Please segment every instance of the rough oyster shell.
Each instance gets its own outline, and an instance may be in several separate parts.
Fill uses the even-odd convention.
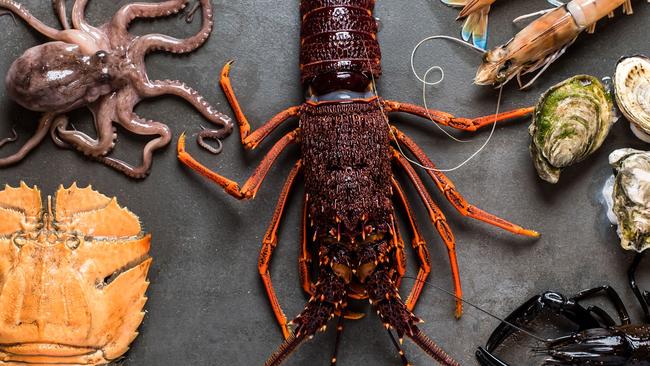
[[[613,211],[616,216],[619,225],[618,230],[621,241],[621,245],[624,249],[641,252],[650,247],[650,152],[626,148],[616,150],[609,155],[609,162],[614,168],[616,172],[612,196],[613,200]]]
[[[557,183],[562,169],[583,160],[601,146],[616,118],[611,95],[597,78],[586,75],[578,75],[556,85],[543,94],[535,109],[532,123],[529,128],[529,132],[532,138],[530,149],[534,165],[540,178],[551,183]]]
[[[614,79],[614,83],[616,94],[616,98],[619,108],[632,125],[646,135],[650,135],[650,58],[640,55],[622,58],[617,64]]]

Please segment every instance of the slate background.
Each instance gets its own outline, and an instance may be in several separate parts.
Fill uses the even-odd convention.
[[[0,181],[15,185],[22,179],[51,195],[59,184],[90,184],[140,215],[147,230],[153,232],[151,283],[148,292],[147,315],[123,365],[260,365],[282,341],[256,269],[258,251],[281,186],[298,150],[292,149],[281,157],[254,202],[239,202],[177,163],[173,145],[156,153],[152,174],[143,181],[133,181],[72,151],[58,150],[48,138],[20,164],[0,170]],[[492,141],[475,160],[449,175],[469,201],[491,212],[544,233],[538,241],[523,239],[459,215],[427,181],[428,186],[447,216],[457,238],[459,262],[466,298],[503,317],[527,298],[549,288],[569,293],[608,282],[619,289],[637,321],[640,313],[624,278],[631,255],[622,251],[600,203],[600,189],[611,172],[606,160],[610,151],[623,147],[648,148],[633,137],[624,119],[615,125],[603,147],[585,162],[564,172],[559,185],[544,184],[537,178],[528,153],[527,119],[497,129]],[[232,114],[217,84],[220,67],[229,59],[237,60],[231,74],[242,105],[254,128],[283,108],[302,102],[298,66],[299,13],[297,1],[216,1],[215,6],[215,29],[207,44],[190,56],[150,55],[147,63],[151,77],[181,79],[197,89],[220,110]],[[383,25],[380,34],[384,72],[378,88],[383,97],[420,104],[422,89],[410,72],[408,57],[412,48],[422,37],[438,34],[459,36],[461,23],[454,21],[458,12],[434,0],[379,1],[375,10]],[[522,93],[512,83],[504,90],[502,110],[533,104],[547,87],[576,74],[610,75],[619,56],[650,52],[648,39],[650,8],[644,1],[634,1],[636,13],[600,22],[596,35],[583,35],[531,90]],[[442,40],[423,46],[416,59],[420,73],[433,63],[445,67],[447,79],[428,91],[429,105],[465,117],[494,113],[497,91],[470,83],[481,57],[470,51]],[[474,365],[474,347],[483,343],[498,322],[468,307],[460,322],[452,318],[453,299],[428,287],[415,312],[427,321],[422,328],[464,365]],[[307,300],[299,288],[297,264],[301,188],[292,195],[281,231],[281,240],[273,261],[272,272],[278,294],[288,316],[295,316]],[[341,365],[397,365],[401,364],[374,313],[363,320],[347,323],[339,358]],[[391,119],[413,137],[442,169],[457,165],[479,147],[490,131],[460,135],[473,141],[462,145],[452,141],[424,120],[399,114]],[[244,183],[280,131],[254,152],[244,151],[235,135],[224,142],[224,153],[214,158],[190,143],[190,149],[197,157],[226,176]],[[208,123],[183,101],[168,97],[144,101],[136,110],[143,116],[168,123],[176,137],[184,130],[192,134]],[[544,0],[526,1],[499,2],[492,8],[489,47],[506,42],[518,29],[510,19],[548,6]],[[9,17],[1,17],[0,73],[6,73],[12,61],[28,48],[44,40],[21,22],[15,27]],[[432,253],[432,283],[451,289],[450,272],[445,248],[427,221],[426,213],[410,185],[408,190]],[[0,135],[6,136],[15,123],[24,140],[34,129],[38,116],[13,104],[0,87]],[[286,365],[328,365],[334,336],[331,331],[302,347]],[[132,32],[142,34],[158,31],[177,36],[188,35],[198,28],[198,21],[191,25],[178,18],[136,22]],[[94,1],[88,6],[88,16],[93,25],[105,22],[125,1]],[[134,160],[144,142],[120,131],[115,155]],[[49,0],[22,0],[25,5],[48,24],[56,24]],[[419,366],[433,363],[410,342],[405,343],[411,362]],[[87,112],[73,113],[76,128],[88,131],[91,124]],[[17,148],[17,144],[4,148],[3,155]]]

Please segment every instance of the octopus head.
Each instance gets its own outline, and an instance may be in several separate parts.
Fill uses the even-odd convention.
[[[28,109],[40,112],[63,112],[78,108],[93,102],[101,96],[109,93],[118,87],[122,78],[119,68],[119,64],[113,55],[103,51],[99,51],[94,54],[85,55],[77,45],[61,42],[50,42],[29,49],[11,65],[5,80],[8,95],[19,104]]]
[[[483,56],[483,62],[479,67],[475,78],[474,83],[478,85],[493,85],[497,86],[505,84],[518,74],[521,70],[521,65],[513,59],[511,53],[508,49],[507,45],[498,47],[487,52]]]

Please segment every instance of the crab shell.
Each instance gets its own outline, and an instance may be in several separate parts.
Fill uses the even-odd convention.
[[[650,248],[650,152],[626,148],[616,150],[609,155],[609,162],[614,168],[616,172],[612,196],[613,200],[613,211],[616,216],[619,225],[618,230],[621,241],[621,246],[625,249],[640,252]]]
[[[623,57],[617,64],[614,79],[614,83],[617,103],[621,111],[634,127],[647,135],[650,135],[650,58],[640,55],[639,56]]]
[[[67,189],[60,187],[55,196],[56,207],[54,212],[49,197],[46,209],[42,207],[40,191],[21,183],[19,188],[7,187],[0,192],[0,364],[14,365],[33,364],[97,365],[106,364],[124,354],[137,334],[137,330],[144,317],[145,292],[148,286],[147,275],[151,262],[148,254],[151,236],[143,234],[138,218],[128,210],[119,206],[116,201],[89,188],[79,189],[75,184]]]
[[[533,115],[533,121],[529,128],[529,132],[532,138],[530,148],[534,165],[540,178],[551,183],[557,183],[562,169],[581,161],[586,158],[601,146],[609,132],[611,126],[617,119],[614,109],[612,98],[601,82],[596,77],[585,75],[578,75],[555,85],[542,95]]]

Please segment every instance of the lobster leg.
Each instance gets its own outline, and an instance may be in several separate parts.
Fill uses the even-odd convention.
[[[315,286],[311,278],[310,267],[312,260],[308,247],[307,206],[307,195],[305,198],[303,205],[302,234],[302,240],[299,261],[299,275],[301,284],[304,291],[312,297],[314,294],[314,288]]]
[[[632,264],[629,269],[628,273],[629,281],[631,287],[640,304],[645,316],[646,323],[650,323],[650,292],[646,291],[642,291],[638,286],[636,280],[636,271],[639,265],[643,258],[644,254],[639,252],[635,257]]]
[[[182,163],[206,178],[223,187],[225,192],[238,199],[250,199],[255,197],[263,181],[271,167],[281,152],[292,143],[296,140],[300,130],[293,130],[276,143],[267,154],[253,174],[240,189],[237,183],[218,174],[203,165],[192,157],[185,149],[185,133],[179,139],[177,147],[179,159]]]
[[[402,112],[429,119],[438,124],[465,131],[475,131],[481,128],[492,124],[525,116],[533,112],[535,107],[522,108],[506,112],[471,119],[455,117],[448,113],[441,111],[431,109],[427,109],[421,106],[393,101],[384,101],[385,108],[387,113],[396,112]]]
[[[456,304],[455,317],[460,318],[462,314],[462,288],[460,278],[455,246],[455,239],[443,213],[435,203],[430,195],[427,191],[422,181],[408,162],[403,156],[393,149],[393,158],[405,171],[416,189],[427,209],[431,221],[441,237],[447,248],[453,277],[456,298]]]
[[[401,346],[396,340],[391,330],[387,328],[387,332],[394,346],[397,350],[400,357],[404,366],[410,366],[410,364],[408,360],[404,351]]]
[[[484,211],[479,208],[468,203],[456,189],[453,183],[442,172],[435,170],[435,166],[420,147],[411,139],[393,126],[392,129],[394,134],[400,143],[403,143],[422,165],[431,168],[426,170],[435,183],[438,188],[445,196],[450,203],[463,215],[485,222],[516,234],[532,237],[540,237],[539,233],[535,231],[526,229],[518,225],[509,222],[496,216]]]
[[[408,218],[412,233],[412,246],[418,257],[420,263],[416,280],[406,301],[407,308],[412,311],[416,304],[423,289],[424,284],[431,270],[430,263],[430,258],[429,251],[415,220],[415,217],[402,188],[396,179],[392,176],[391,181],[394,190],[397,196],[404,207]]]
[[[396,279],[397,286],[399,287],[402,279],[406,272],[407,267],[405,250],[404,241],[402,236],[399,230],[397,223],[393,220],[392,224],[394,233],[394,240],[393,244],[395,249],[395,254],[394,252],[396,270],[397,274]],[[395,213],[393,210],[393,217],[395,217]]]
[[[343,333],[344,327],[344,316],[340,314],[338,321],[336,332],[336,336],[334,349],[332,358],[331,359],[330,366],[334,366],[337,364],[337,360],[340,342]]]
[[[264,237],[258,261],[258,269],[261,276],[274,313],[283,333],[284,339],[289,338],[290,333],[287,327],[287,318],[282,310],[273,287],[269,269],[269,263],[274,250],[278,244],[277,233],[278,229],[287,200],[288,196],[298,174],[302,167],[302,162],[299,160],[292,169],[285,183],[281,192],[270,224]]]
[[[232,87],[229,75],[231,65],[235,61],[230,61],[223,66],[221,73],[220,84],[235,115],[240,129],[240,133],[242,144],[248,149],[254,149],[276,128],[291,117],[299,116],[300,106],[291,107],[279,113],[253,132],[251,134],[251,128],[249,123],[243,112]]]

